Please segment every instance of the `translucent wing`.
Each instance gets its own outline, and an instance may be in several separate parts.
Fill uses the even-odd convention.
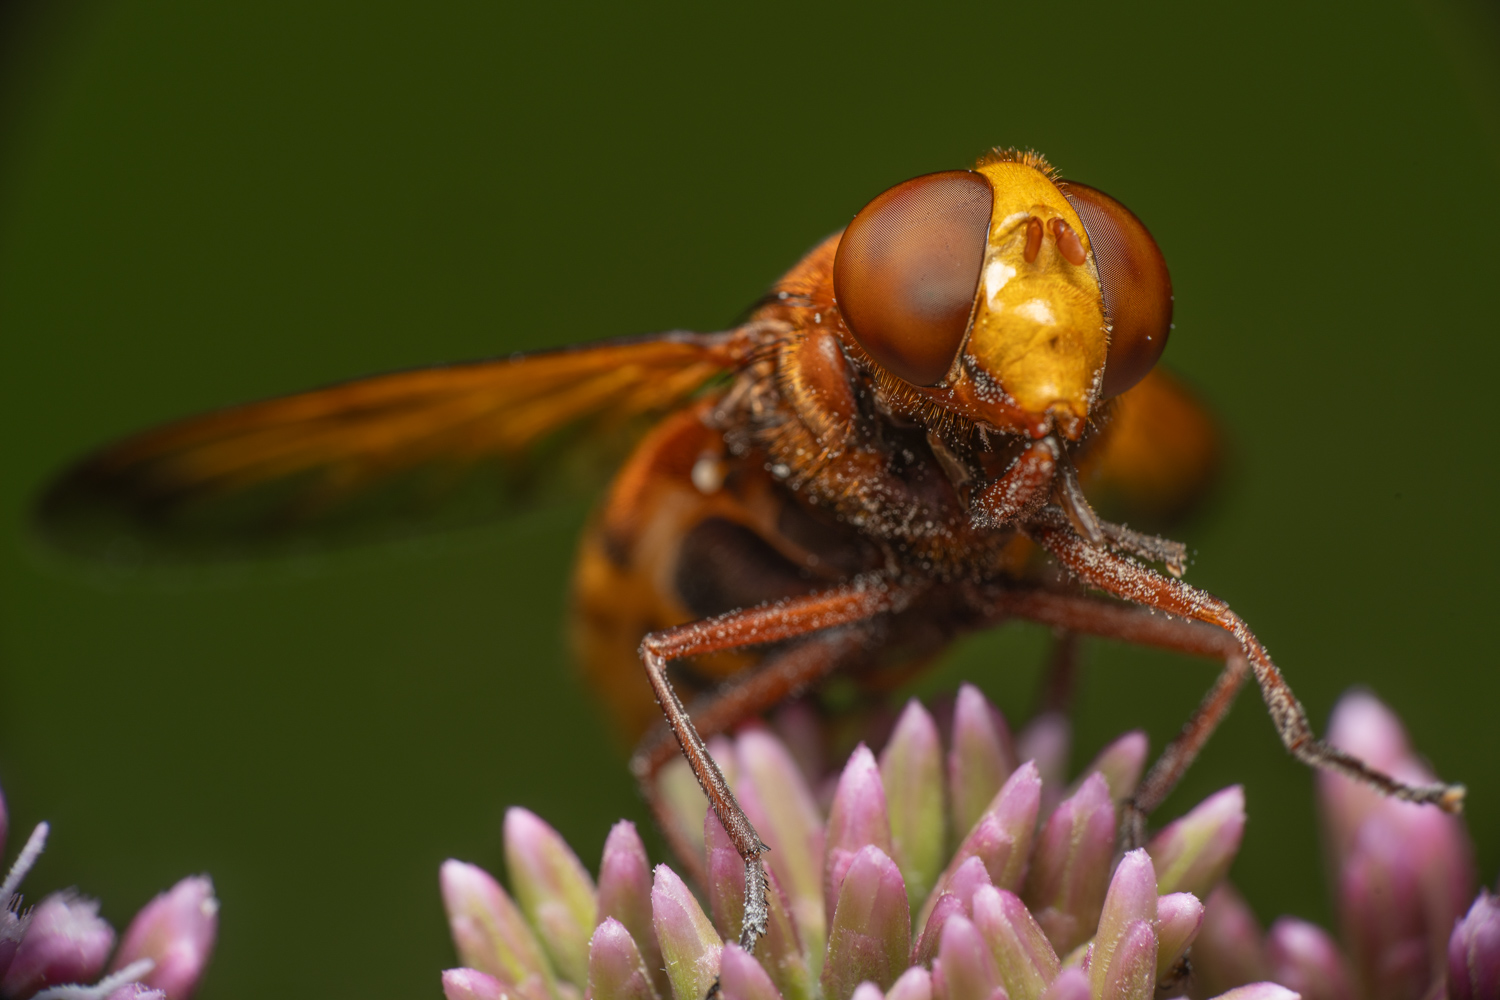
[[[743,363],[758,341],[757,330],[747,327],[721,334],[672,333],[473,363],[393,373],[201,415],[138,434],[87,457],[51,485],[38,505],[37,523],[47,540],[71,553],[118,562],[213,558],[464,523],[495,514],[597,472],[644,421],[683,402],[720,374]]]
[[[1222,463],[1222,439],[1216,421],[1194,394],[1179,380],[1158,366],[1146,378],[1113,401],[1105,426],[1079,465],[1080,480],[1089,499],[1106,517],[1153,530],[1167,527],[1191,512],[1214,486]]]

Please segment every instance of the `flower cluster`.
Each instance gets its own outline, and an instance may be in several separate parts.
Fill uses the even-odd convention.
[[[16,1000],[186,1000],[194,991],[210,956],[216,936],[218,904],[207,876],[187,877],[146,905],[133,919],[116,949],[114,929],[98,914],[99,903],[68,889],[50,894],[32,909],[24,909],[20,885],[44,850],[50,827],[44,822],[34,829],[0,887],[0,999]],[[4,800],[0,797],[0,853],[4,850],[8,821]]]
[[[1118,738],[1070,785],[1063,776],[1069,733],[1062,718],[1043,715],[1013,739],[1002,716],[973,687],[964,687],[940,723],[918,702],[908,704],[878,756],[861,744],[838,775],[823,776],[795,714],[778,719],[779,735],[758,726],[709,747],[768,850],[770,923],[752,956],[740,948],[744,867],[683,764],[663,773],[661,788],[673,814],[674,841],[695,845],[685,863],[707,906],[667,864],[652,869],[634,825],[621,821],[609,834],[596,883],[554,829],[523,808],[507,812],[503,840],[513,897],[485,870],[453,859],[442,865],[439,883],[463,967],[442,974],[448,1000],[703,1000],[714,987],[729,1000],[1142,1000],[1185,994],[1252,1000],[1413,1000],[1441,997],[1445,979],[1451,1000],[1496,996],[1500,985],[1500,904],[1484,893],[1455,928],[1473,879],[1467,840],[1459,822],[1434,810],[1389,802],[1334,776],[1319,779],[1332,857],[1338,867],[1346,952],[1316,926],[1284,917],[1264,936],[1249,910],[1224,880],[1245,832],[1244,795],[1238,786],[1213,795],[1136,850],[1116,856],[1117,813],[1141,776],[1148,748],[1143,733]],[[1402,776],[1421,771],[1394,716],[1368,695],[1352,695],[1338,709],[1332,738]]]
[[[1307,1000],[1413,1000],[1446,996],[1454,1000],[1500,997],[1500,907],[1486,891],[1474,898],[1473,850],[1460,819],[1439,811],[1386,798],[1341,777],[1320,773],[1318,796],[1344,948],[1322,928],[1294,917],[1280,917],[1263,935],[1250,909],[1228,884],[1210,896],[1194,959],[1197,979],[1210,988],[1251,978],[1269,978],[1293,988]],[[1331,720],[1329,740],[1383,770],[1409,780],[1432,781],[1431,773],[1413,752],[1398,718],[1372,695],[1358,691],[1343,697]]]

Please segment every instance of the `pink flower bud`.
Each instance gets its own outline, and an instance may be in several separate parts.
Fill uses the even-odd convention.
[[[930,908],[921,932],[913,946],[911,961],[912,965],[929,965],[936,955],[943,930],[950,917],[957,915],[966,915],[966,908],[963,900],[953,893],[944,891],[928,901]]]
[[[20,885],[44,849],[49,830],[48,824],[44,822],[38,824],[23,847],[0,886],[0,977],[7,972],[27,932],[31,918],[30,912],[22,912],[22,898],[19,892]]]
[[[961,915],[955,915],[948,920],[944,927],[938,957],[943,977],[945,1000],[991,1000],[992,995],[999,986],[999,977],[988,949],[973,923]]]
[[[1042,995],[1042,1000],[1092,1000],[1088,976],[1084,970],[1077,968],[1063,968]]]
[[[1236,785],[1222,790],[1206,799],[1188,813],[1161,830],[1146,847],[1156,867],[1159,888],[1162,893],[1184,891],[1206,897],[1225,876],[1241,845],[1246,820],[1243,787]]]
[[[1419,867],[1399,829],[1374,811],[1361,826],[1350,855],[1343,868],[1340,884],[1341,921],[1360,992],[1376,1000],[1422,997],[1439,966],[1429,948],[1428,928],[1422,909]]]
[[[1295,991],[1305,1000],[1354,1000],[1355,995],[1347,965],[1332,938],[1321,928],[1308,922],[1289,917],[1280,917],[1272,926],[1266,940],[1266,953],[1271,969],[1271,979]]]
[[[1097,985],[1095,995],[1102,1000],[1152,1000],[1156,979],[1158,941],[1151,922],[1139,919],[1127,925],[1108,954],[1094,953],[1089,971],[1090,980]]]
[[[1231,989],[1219,995],[1215,1000],[1299,1000],[1299,994],[1274,982],[1257,982]]]
[[[945,883],[945,891],[955,896],[962,904],[965,915],[971,915],[972,899],[975,893],[979,888],[993,885],[982,859],[976,856],[966,859]]]
[[[456,950],[462,962],[511,986],[523,984],[534,978],[542,984],[541,995],[548,996],[555,991],[552,969],[531,929],[518,908],[495,879],[479,867],[449,859],[440,868],[440,886]]]
[[[976,890],[971,904],[974,924],[989,948],[1002,984],[1011,1000],[1038,1000],[1059,971],[1059,960],[1041,928],[1018,897],[1007,891],[985,886]]]
[[[20,902],[19,897],[12,896],[9,901],[0,901],[0,976],[6,974],[29,928],[30,914],[18,912],[16,908]]]
[[[1096,997],[1110,993],[1109,980],[1124,975],[1117,971],[1126,967],[1115,961],[1115,951],[1120,948],[1134,927],[1142,924],[1150,930],[1151,967],[1149,974],[1152,986],[1155,982],[1157,941],[1154,930],[1157,918],[1157,889],[1153,866],[1147,853],[1140,849],[1127,853],[1122,859],[1111,881],[1104,901],[1094,942],[1090,968],[1090,979]],[[1131,964],[1132,976],[1136,974]]]
[[[950,800],[954,830],[967,831],[972,828],[1016,765],[1009,733],[1002,716],[974,686],[965,683],[959,689],[954,707],[952,745],[948,760]]]
[[[760,961],[780,993],[789,1000],[811,997],[815,994],[815,982],[817,975],[793,917],[788,897],[773,872],[767,871],[768,931],[757,948]]]
[[[943,928],[950,916],[960,913],[972,918],[971,902],[976,890],[984,886],[992,886],[988,873],[981,858],[974,856],[967,859],[950,875],[944,878],[943,889],[929,913],[913,952],[913,963],[925,964],[936,952]]]
[[[68,892],[52,893],[40,903],[32,914],[30,926],[0,984],[0,993],[7,997],[28,996],[45,987],[57,984],[92,982],[103,969],[115,942],[115,932],[98,914],[98,902]]]
[[[866,846],[856,855],[843,880],[831,924],[822,976],[824,1000],[848,1000],[858,983],[868,980],[883,988],[890,986],[906,967],[911,930],[905,885],[894,862],[876,846]]]
[[[167,892],[157,896],[138,913],[127,929],[111,966],[112,970],[119,970],[143,958],[155,962],[154,969],[141,980],[148,986],[162,990],[169,1000],[184,1000],[192,994],[208,963],[216,939],[218,902],[214,895],[212,882],[206,875],[184,878]]]
[[[1157,975],[1159,979],[1167,975],[1181,959],[1200,931],[1204,913],[1204,906],[1197,897],[1189,893],[1172,893],[1160,897],[1157,901],[1157,931],[1159,943]]]
[[[163,991],[151,988],[139,982],[131,982],[120,986],[108,993],[104,1000],[167,1000],[167,996]]]
[[[1440,811],[1383,798],[1372,789],[1331,774],[1319,774],[1319,790],[1333,867],[1342,874],[1358,852],[1365,856],[1364,867],[1371,863],[1368,828],[1375,825],[1386,830],[1378,837],[1404,844],[1399,864],[1414,869],[1416,905],[1422,914],[1422,930],[1412,927],[1412,935],[1426,937],[1429,969],[1442,969],[1449,932],[1474,895],[1473,851],[1461,820]],[[1433,774],[1412,752],[1400,720],[1371,694],[1355,690],[1338,702],[1328,734],[1332,744],[1359,755],[1372,765],[1408,781],[1433,781]],[[1380,975],[1362,971],[1361,942],[1351,940],[1358,975]],[[1346,937],[1354,930],[1346,927]]]
[[[741,735],[736,743],[739,779],[734,788],[736,796],[764,843],[772,850],[762,858],[786,891],[801,938],[811,952],[821,954],[828,929],[823,891],[824,845],[823,822],[813,798],[794,759],[780,741],[764,730],[751,730]]]
[[[1262,948],[1262,932],[1253,913],[1230,883],[1224,882],[1207,898],[1202,925],[1192,950],[1195,982],[1202,993],[1210,995],[1269,978],[1269,966]]]
[[[1425,937],[1426,965],[1431,970],[1441,969],[1452,923],[1463,914],[1474,891],[1473,851],[1461,820],[1439,810],[1383,798],[1369,788],[1331,774],[1319,774],[1319,793],[1328,836],[1331,859],[1342,880],[1357,853],[1366,869],[1381,853],[1404,870],[1392,876],[1413,881],[1414,905],[1420,912],[1420,929],[1414,924],[1407,932],[1412,938]],[[1335,745],[1359,755],[1374,766],[1411,782],[1431,782],[1434,775],[1412,752],[1398,718],[1368,692],[1352,692],[1339,701],[1330,728],[1330,739]],[[1358,976],[1381,976],[1374,969],[1366,972],[1356,928],[1345,924]],[[1368,842],[1372,836],[1388,842],[1386,849],[1377,849]],[[1341,908],[1351,912],[1355,904],[1344,900]],[[1378,834],[1368,832],[1373,826],[1384,831]],[[1422,974],[1413,966],[1412,976]]]
[[[916,966],[906,970],[886,992],[886,1000],[932,1000],[933,992],[930,974],[924,967]]]
[[[606,918],[595,930],[590,941],[588,976],[587,982],[592,1000],[659,1000],[640,950],[628,929],[614,918]]]
[[[1482,889],[1465,917],[1454,927],[1447,950],[1449,997],[1453,1000],[1487,1000],[1500,996],[1500,900]]]
[[[884,993],[874,984],[867,981],[858,985],[851,997],[851,1000],[884,1000]]]
[[[901,871],[908,890],[909,905],[914,909],[928,896],[942,867],[946,821],[943,805],[942,755],[936,723],[919,702],[914,699],[909,701],[880,757],[881,778],[887,797],[893,857]]]
[[[506,996],[503,984],[493,977],[477,970],[466,968],[445,970],[442,975],[442,984],[445,1000],[503,1000]]]
[[[722,955],[720,976],[721,990],[724,1000],[783,1000],[760,962],[732,942],[725,945]]]
[[[706,859],[707,895],[712,919],[722,938],[727,941],[738,941],[743,928],[744,908],[745,864],[715,813],[709,810],[703,819]]]
[[[1117,806],[1133,794],[1142,774],[1149,747],[1149,739],[1143,731],[1132,731],[1123,735],[1104,748],[1094,760],[1080,772],[1080,778],[1068,792],[1074,794],[1085,778],[1094,773],[1100,773],[1108,784],[1112,800]]]
[[[1352,690],[1341,697],[1330,718],[1327,739],[1329,743],[1359,757],[1372,767],[1404,779],[1431,780],[1427,775],[1413,772],[1415,763],[1404,728],[1397,716],[1367,690]],[[1320,801],[1335,859],[1342,859],[1352,847],[1355,834],[1370,810],[1382,801],[1380,794],[1371,788],[1330,772],[1319,772],[1317,776]]]
[[[504,840],[507,869],[520,906],[529,919],[558,972],[569,981],[580,986],[587,982],[589,942],[598,908],[594,882],[562,836],[533,813],[520,807],[507,810],[504,822]]]
[[[1076,794],[1060,804],[1041,831],[1024,897],[1058,954],[1065,954],[1089,938],[1099,918],[1107,886],[1115,835],[1115,812],[1106,781],[1097,773],[1086,779]]]
[[[935,955],[930,964],[930,984],[934,1000],[949,1000],[949,991],[946,977],[940,960]]]
[[[826,828],[827,850],[824,875],[824,893],[826,912],[832,913],[838,897],[838,891],[848,867],[862,848],[873,844],[889,856],[892,849],[886,798],[879,769],[873,754],[861,743],[850,757],[839,779]]]
[[[1025,878],[1029,853],[1040,802],[1041,782],[1034,764],[1028,762],[1014,771],[969,834],[960,844],[943,875],[939,878],[935,892],[945,892],[949,880],[970,857],[978,857],[983,863],[995,887],[1016,891]],[[929,899],[928,909],[936,902]]]
[[[718,973],[722,942],[689,889],[668,866],[658,865],[651,895],[655,930],[675,1000],[703,1000]]]
[[[1071,724],[1065,716],[1056,712],[1047,712],[1033,719],[1021,732],[1017,739],[1018,758],[1023,761],[1033,761],[1043,782],[1041,816],[1048,817],[1065,795],[1066,772],[1071,745]]]
[[[606,840],[601,861],[597,896],[598,910],[595,919],[596,925],[607,918],[614,918],[624,926],[638,946],[658,992],[665,993],[668,988],[652,923],[650,908],[651,875],[649,862],[642,842],[633,823],[622,820],[615,824]]]

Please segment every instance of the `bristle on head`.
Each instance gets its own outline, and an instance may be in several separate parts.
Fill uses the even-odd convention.
[[[980,157],[976,164],[976,168],[995,163],[1015,162],[1033,168],[1055,182],[1061,179],[1060,174],[1041,153],[1030,149],[1023,150],[1013,147],[995,147]]]

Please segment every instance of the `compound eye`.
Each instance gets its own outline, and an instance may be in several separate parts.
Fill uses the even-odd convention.
[[[863,208],[846,229],[835,256],[833,278],[836,300],[850,332],[869,355],[890,372],[915,385],[932,385],[942,381],[961,347],[975,299],[987,241],[993,195],[988,179],[970,171],[948,171],[915,178],[885,191]]]
[[[1085,185],[1064,181],[1059,186],[1079,216],[1091,243],[1111,332],[1102,390],[1104,397],[1119,395],[1137,383],[1152,369],[1164,350],[1171,324],[1173,302],[1170,277],[1164,257],[1145,226],[1130,210],[1108,195]]]

